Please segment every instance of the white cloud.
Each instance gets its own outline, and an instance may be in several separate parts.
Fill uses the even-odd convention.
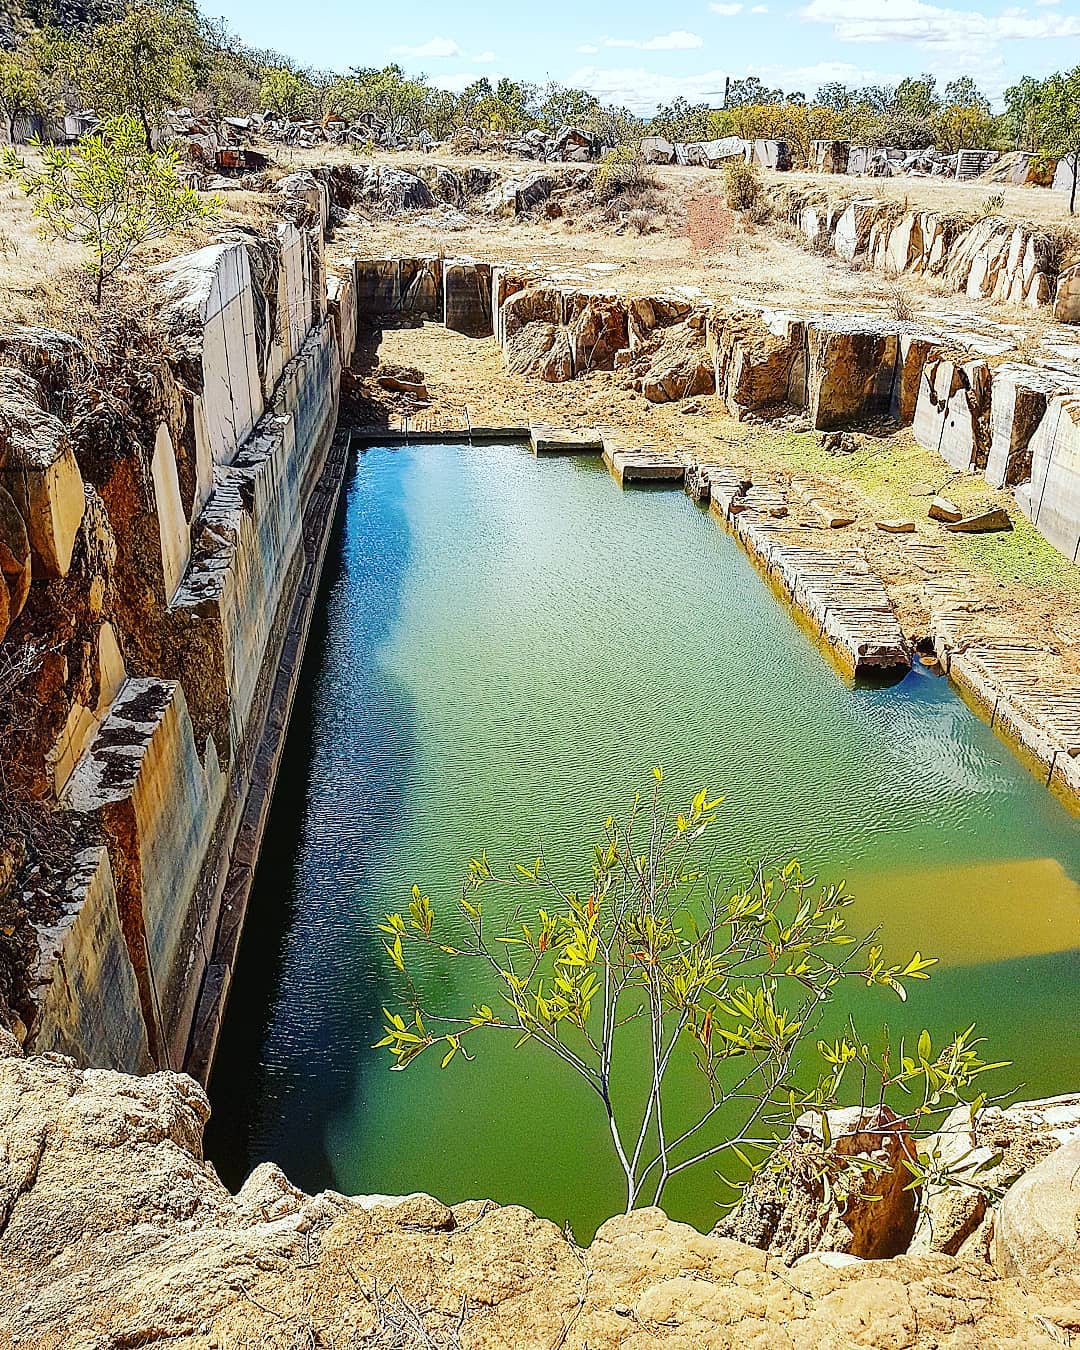
[[[743,4],[739,3],[712,3],[708,6],[712,12],[723,17],[734,17],[743,11]]]
[[[835,38],[842,41],[876,43],[907,41],[925,48],[969,48],[972,43],[993,44],[1004,40],[1051,39],[1080,36],[1080,18],[1054,14],[1033,14],[1021,9],[1009,9],[996,16],[975,11],[952,9],[926,3],[922,0],[893,0],[886,6],[879,0],[811,0],[800,12],[805,20],[832,25]]]
[[[434,58],[448,58],[463,55],[459,46],[453,39],[437,36],[418,46],[397,46],[392,49],[392,54],[415,59]]]
[[[640,68],[604,69],[585,67],[575,72],[570,83],[588,90],[606,103],[610,102],[625,106],[637,113],[648,114],[653,112],[658,104],[670,101],[680,93],[692,101],[704,101],[719,105],[723,98],[726,72],[712,71],[696,75],[666,75]]]
[[[678,30],[644,40],[604,38],[602,44],[606,48],[620,48],[647,51],[665,51],[698,49],[704,45],[701,36],[682,30]]]

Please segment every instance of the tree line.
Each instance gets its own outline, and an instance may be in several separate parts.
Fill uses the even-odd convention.
[[[1050,155],[1080,152],[1080,67],[1040,80],[1026,76],[1005,92],[1005,111],[998,114],[970,76],[957,79],[940,88],[932,75],[906,78],[894,86],[823,84],[814,95],[768,87],[756,77],[731,81],[722,107],[678,97],[644,119],[624,107],[605,105],[590,92],[556,83],[479,78],[456,95],[393,64],[381,68],[356,66],[343,73],[305,69],[278,53],[248,47],[223,22],[202,16],[190,0],[24,0],[23,22],[0,39],[0,110],[10,140],[19,121],[90,107],[101,116],[132,115],[142,124],[148,144],[169,109],[184,107],[207,117],[243,116],[266,110],[290,120],[366,122],[383,134],[403,140],[426,134],[441,141],[463,127],[494,135],[520,135],[535,127],[550,132],[568,123],[612,146],[655,134],[681,143],[732,136],[786,140],[797,162],[806,160],[811,141],[837,139],[872,147],[893,146],[915,151],[932,146],[947,154],[966,148],[1019,149]]]

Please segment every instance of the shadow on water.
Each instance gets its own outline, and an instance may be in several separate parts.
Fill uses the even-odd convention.
[[[254,884],[225,1023],[209,1089],[213,1112],[206,1134],[206,1151],[227,1184],[236,1187],[257,1163],[273,1157],[299,1185],[323,1186],[334,1173],[322,1130],[326,1120],[349,1099],[353,1086],[351,1069],[370,1040],[368,1020],[325,995],[353,981],[379,1006],[385,973],[366,940],[367,919],[355,912],[371,861],[384,855],[402,815],[404,789],[415,754],[415,710],[402,684],[374,668],[372,658],[394,628],[412,545],[397,483],[388,480],[379,518],[381,537],[378,580],[365,577],[371,554],[359,546],[368,525],[350,504],[363,464],[358,458],[347,479],[331,537],[279,775]],[[325,924],[312,933],[312,899],[340,915],[333,942],[326,943]],[[313,1092],[309,1046],[325,1047],[325,1061]],[[301,1044],[291,1033],[297,1024],[305,1026]]]

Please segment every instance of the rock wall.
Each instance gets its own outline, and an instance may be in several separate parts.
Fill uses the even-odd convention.
[[[770,194],[779,216],[795,228],[812,249],[831,252],[848,262],[862,261],[866,266],[893,276],[908,274],[937,277],[945,287],[968,297],[1038,309],[1050,306],[1059,322],[1080,322],[1080,236],[994,216],[973,218],[928,211],[898,212],[895,203],[876,196],[833,200],[820,190],[784,187]]]
[[[164,356],[138,374],[153,393],[121,445],[105,444],[102,428],[57,415],[74,401],[68,374],[79,359],[69,340],[52,334],[49,379],[35,379],[34,336],[23,333],[0,357],[0,459],[0,520],[14,563],[4,568],[6,651],[49,653],[29,669],[26,696],[49,694],[49,710],[9,752],[25,765],[25,795],[53,835],[48,866],[31,846],[21,892],[40,956],[15,1022],[30,1047],[74,1054],[82,1063],[135,1070],[185,1064],[201,989],[220,921],[224,883],[267,726],[280,736],[288,716],[273,704],[281,664],[298,665],[303,642],[282,653],[298,603],[309,608],[345,460],[329,454],[335,436],[341,376],[355,345],[355,301],[351,271],[327,283],[324,243],[329,227],[329,194],[317,177],[301,173],[281,181],[272,199],[280,220],[265,233],[237,231],[158,270],[159,322],[167,337]]]

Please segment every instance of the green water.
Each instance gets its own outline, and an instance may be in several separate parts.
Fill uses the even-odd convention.
[[[1075,1088],[1079,1078],[1080,839],[1076,824],[943,683],[917,671],[889,690],[846,688],[728,536],[680,492],[621,492],[596,460],[534,460],[523,448],[426,446],[360,455],[338,519],[213,1081],[209,1154],[234,1184],[257,1162],[272,1157],[303,1187],[389,1193],[426,1189],[449,1201],[489,1195],[571,1224],[581,1239],[625,1201],[594,1099],[537,1050],[490,1038],[476,1061],[439,1072],[437,1060],[390,1074],[384,1052],[371,1050],[392,982],[373,925],[420,881],[436,905],[454,903],[468,857],[485,845],[493,856],[530,859],[541,836],[548,859],[586,860],[576,849],[660,762],[674,793],[704,785],[726,794],[720,834],[733,874],[749,858],[795,856],[855,890],[852,927],[879,925],[898,952],[917,946],[943,963],[905,1007],[887,993],[864,993],[855,1003],[866,1025],[928,1026],[948,1033],[974,1019],[997,1057],[1015,1062],[997,1083],[1032,1097]],[[725,1192],[707,1167],[667,1191],[666,1206],[675,1216],[708,1227]],[[476,992],[437,959],[418,969],[425,996],[444,1006],[468,1004]],[[678,1079],[676,1110],[692,1110],[699,1086],[689,1070]]]

